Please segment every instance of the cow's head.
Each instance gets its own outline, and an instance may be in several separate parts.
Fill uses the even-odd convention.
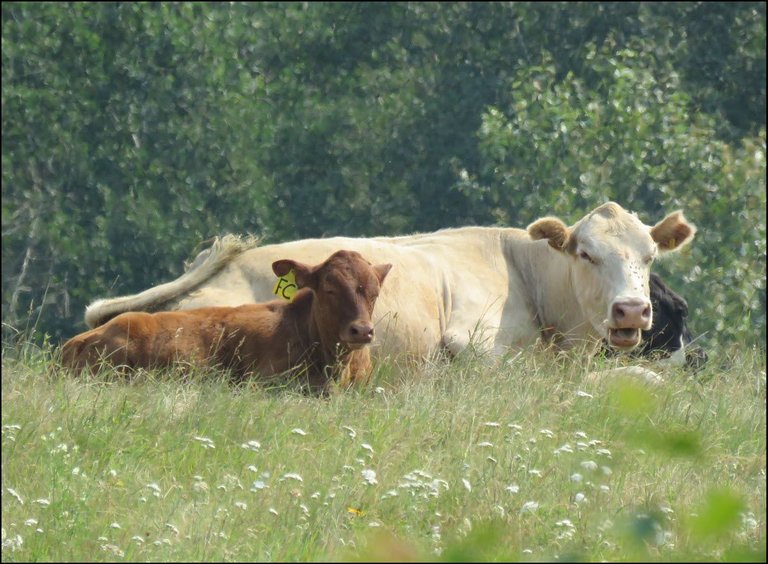
[[[374,328],[372,321],[373,309],[382,284],[392,266],[391,264],[372,265],[357,252],[341,250],[335,253],[319,265],[312,267],[293,260],[283,259],[272,264],[275,275],[284,276],[293,269],[298,288],[311,288],[315,295],[312,305],[312,317],[324,347],[332,347],[339,342],[352,351],[373,342]]]
[[[677,250],[692,240],[696,228],[686,221],[681,211],[671,213],[654,226],[645,225],[633,214],[628,212],[615,203],[610,202],[596,208],[569,228],[559,218],[547,217],[536,221],[527,228],[532,239],[546,239],[553,248],[568,255],[572,261],[569,271],[570,281],[576,294],[579,305],[597,332],[613,347],[624,350],[632,350],[641,342],[641,330],[650,330],[652,323],[652,308],[649,292],[650,265],[658,254]]]
[[[688,312],[688,305],[685,299],[672,290],[657,274],[651,272],[650,281],[650,294],[653,307],[653,325],[649,331],[643,331],[643,342],[638,350],[639,354],[648,356],[657,355],[668,358],[675,364],[684,364],[695,370],[700,369],[708,359],[706,352],[700,347],[692,345],[693,336],[687,324]]]

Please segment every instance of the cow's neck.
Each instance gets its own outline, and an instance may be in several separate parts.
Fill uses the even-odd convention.
[[[337,335],[329,335],[321,329],[313,309],[310,315],[308,339],[311,345],[311,364],[316,376],[324,382],[333,379],[339,381],[350,381],[355,379],[362,359],[367,351],[364,349],[352,351],[338,343]]]
[[[521,252],[515,252],[515,262],[528,294],[528,306],[543,339],[564,348],[568,348],[587,339],[598,337],[589,320],[579,305],[572,278],[570,259],[566,254],[552,249],[545,241],[525,241],[520,248]]]

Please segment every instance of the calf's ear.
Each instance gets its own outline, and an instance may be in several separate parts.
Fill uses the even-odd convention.
[[[392,264],[382,264],[374,266],[374,270],[378,279],[378,280],[381,285],[392,267]]]
[[[551,247],[559,251],[565,251],[570,234],[570,230],[560,219],[553,217],[545,217],[534,222],[528,226],[527,230],[530,237],[534,240],[546,239]]]
[[[313,269],[310,267],[302,263],[288,259],[282,259],[273,262],[272,267],[274,273],[278,276],[285,276],[292,270],[293,270],[298,288],[302,288],[308,286],[313,287]]]
[[[670,251],[678,249],[690,242],[695,234],[696,228],[685,219],[682,212],[678,210],[668,215],[662,220],[651,228],[650,232],[651,236],[658,246],[661,252]]]

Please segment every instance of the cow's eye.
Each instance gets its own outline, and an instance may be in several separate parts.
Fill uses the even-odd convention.
[[[580,250],[579,256],[580,258],[589,262],[592,264],[596,264],[596,262],[587,252],[582,250],[581,252]]]
[[[647,265],[648,264],[649,264],[654,260],[654,256],[652,255],[647,255],[647,256],[643,258],[643,263]]]

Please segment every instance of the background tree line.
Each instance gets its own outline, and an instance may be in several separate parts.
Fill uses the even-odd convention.
[[[689,250],[654,267],[690,302],[694,328],[708,345],[723,350],[735,342],[765,346],[766,201],[765,164],[766,4],[762,3],[45,3],[2,4],[2,308],[4,336],[35,324],[37,334],[63,338],[83,329],[82,310],[94,298],[135,292],[177,276],[206,239],[229,232],[260,234],[266,242],[330,235],[393,235],[469,224],[523,226],[538,217],[555,213],[569,223],[607,199],[614,199],[649,223],[680,207],[700,230]]]

